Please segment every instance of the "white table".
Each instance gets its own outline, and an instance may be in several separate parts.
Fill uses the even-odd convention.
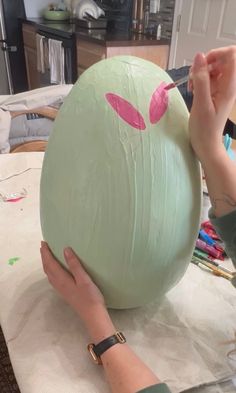
[[[97,367],[91,362],[85,346],[89,340],[77,316],[58,296],[49,285],[41,267],[39,251],[41,236],[39,217],[39,184],[43,153],[20,153],[0,156],[0,194],[19,193],[24,187],[27,191],[27,197],[15,203],[0,202],[0,218],[1,222],[0,241],[0,321],[8,347],[14,371],[22,393],[105,393],[109,392],[101,367]],[[236,328],[236,292],[232,285],[225,279],[211,275],[190,264],[184,277],[178,285],[170,291],[159,307],[157,302],[136,310],[116,311],[111,312],[115,325],[124,332],[131,346],[147,363],[162,380],[168,383],[174,393],[187,389],[200,384],[215,381],[221,378],[228,378],[236,372],[236,362],[230,362],[226,355],[233,345],[224,346],[219,343],[232,339]],[[21,258],[13,264],[9,264],[9,259],[16,257]],[[230,387],[227,392],[234,392],[236,387]],[[214,393],[222,391],[213,388]],[[201,393],[207,391],[202,388]]]

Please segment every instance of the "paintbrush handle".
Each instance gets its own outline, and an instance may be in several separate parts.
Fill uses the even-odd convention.
[[[179,79],[174,82],[175,86],[176,87],[177,87],[185,83],[189,80],[189,74]]]
[[[233,274],[231,273],[226,272],[219,267],[216,266],[212,264],[211,263],[199,258],[193,256],[192,259],[196,264],[201,264],[209,268],[214,274],[219,275],[229,280],[231,280],[233,278]]]
[[[187,82],[188,82],[189,79],[191,79],[191,71],[190,74],[188,74],[181,78],[175,81],[168,84],[165,88],[166,90],[170,90],[171,89],[179,86]],[[208,65],[208,71],[211,72],[218,65],[217,61],[216,63]]]

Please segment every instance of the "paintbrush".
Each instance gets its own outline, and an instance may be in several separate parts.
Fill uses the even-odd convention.
[[[236,272],[235,273],[228,269],[223,266],[217,262],[214,261],[209,258],[209,257],[201,255],[197,249],[194,250],[194,254],[193,256],[199,260],[204,260],[209,263],[215,266],[220,268],[222,270],[229,274],[234,275]]]
[[[192,79],[191,74],[191,70],[190,73],[179,79],[166,85],[164,89],[166,90],[170,90],[171,89],[179,86],[187,82]],[[208,72],[211,72],[216,69],[220,62],[218,61],[219,62],[215,62],[208,65]]]
[[[189,74],[187,74],[187,75],[179,79],[174,82],[172,82],[165,86],[165,90],[169,90],[173,88],[177,87],[187,82],[188,82],[189,78]]]
[[[212,271],[215,275],[218,275],[223,277],[229,280],[232,280],[233,276],[233,273],[230,272],[230,273],[223,270],[218,266],[216,266],[202,259],[198,258],[194,256],[193,256],[191,262],[197,265],[201,264],[202,265],[206,267]]]

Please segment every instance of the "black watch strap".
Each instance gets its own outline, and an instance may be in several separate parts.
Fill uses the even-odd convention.
[[[122,344],[126,342],[126,338],[124,336],[122,332],[116,332],[115,334],[105,339],[96,345],[91,343],[87,347],[89,352],[93,359],[96,364],[102,364],[101,357],[102,354],[107,350],[114,345],[118,343]]]

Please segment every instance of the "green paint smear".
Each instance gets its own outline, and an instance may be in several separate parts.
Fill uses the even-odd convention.
[[[21,259],[18,257],[12,257],[14,258],[10,258],[8,261],[8,265],[14,266],[13,265],[19,260]]]

